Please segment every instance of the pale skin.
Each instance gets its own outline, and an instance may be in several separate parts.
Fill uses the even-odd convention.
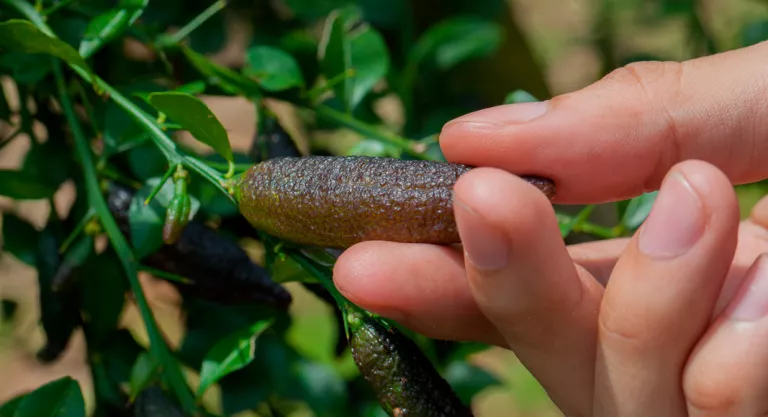
[[[486,342],[512,350],[539,381],[565,416],[629,417],[636,416],[763,416],[768,414],[768,257],[760,256],[768,251],[768,198],[757,204],[748,220],[741,221],[732,185],[768,179],[768,43],[682,63],[637,63],[618,70],[589,87],[542,103],[500,106],[469,114],[446,124],[439,139],[447,160],[481,166],[462,177],[455,187],[455,214],[463,244],[461,248],[368,241],[348,249],[337,262],[334,279],[340,291],[354,302],[434,338]],[[534,174],[554,178],[558,188],[556,203],[600,203],[638,196],[645,191],[661,189],[654,210],[639,231],[630,238],[567,246],[562,241],[552,205],[540,192],[513,174]]]

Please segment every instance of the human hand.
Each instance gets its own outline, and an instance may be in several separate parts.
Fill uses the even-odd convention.
[[[513,349],[567,415],[706,415],[766,411],[760,400],[768,382],[761,374],[768,360],[766,320],[744,321],[742,309],[732,321],[730,304],[745,298],[753,300],[752,314],[760,317],[768,308],[768,285],[760,280],[768,264],[760,260],[748,275],[747,269],[768,246],[768,210],[758,207],[751,221],[740,224],[731,184],[765,178],[768,167],[759,163],[768,153],[768,141],[762,140],[768,108],[759,101],[765,90],[765,65],[758,59],[768,51],[764,44],[752,48],[681,64],[642,64],[623,69],[587,89],[549,101],[546,114],[524,123],[520,113],[541,112],[541,104],[523,104],[513,121],[508,107],[494,108],[460,118],[445,127],[440,140],[448,160],[502,169],[480,168],[465,175],[456,186],[456,215],[467,257],[453,248],[370,241],[353,247],[340,258],[334,274],[339,289],[354,302],[435,338],[484,341]],[[564,247],[550,202],[508,171],[552,177],[558,185],[558,203],[594,203],[631,197],[657,188],[665,174],[671,172],[648,221],[633,238]],[[754,284],[758,297],[734,296],[744,281]],[[497,125],[477,124],[477,120],[498,121]],[[733,78],[720,78],[732,66]]]

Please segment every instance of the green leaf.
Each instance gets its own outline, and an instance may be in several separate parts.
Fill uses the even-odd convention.
[[[398,149],[393,146],[377,140],[363,139],[346,152],[346,155],[351,156],[363,156],[386,157],[395,157],[399,154]]]
[[[344,104],[346,110],[350,112],[350,107],[352,92],[352,82],[349,76],[345,75],[352,64],[350,40],[345,33],[345,21],[342,14],[336,10],[328,19],[322,41],[319,46],[321,59],[321,67],[324,74],[327,79],[336,79],[339,77],[345,77],[334,84],[334,90],[337,98]]]
[[[0,52],[18,52],[32,54],[47,54],[55,56],[66,61],[70,64],[91,72],[90,68],[82,57],[71,46],[60,40],[52,37],[42,32],[29,21],[12,19],[8,21],[0,23]]]
[[[646,193],[631,200],[627,206],[620,223],[629,230],[636,230],[646,219],[650,213],[659,191],[653,191],[655,192]]]
[[[228,68],[215,64],[205,57],[189,48],[182,47],[182,51],[193,66],[203,75],[207,76],[206,83],[217,86],[230,94],[237,95],[242,95],[251,98],[256,98],[261,97],[260,87],[257,83],[242,75]]]
[[[27,200],[46,199],[52,196],[56,192],[58,187],[50,185],[43,177],[22,171],[7,170],[0,169],[0,195],[6,196],[18,200]]]
[[[145,181],[157,177],[162,177],[166,171],[166,167],[168,163],[167,159],[154,143],[148,142],[144,142],[130,149],[126,153],[127,161],[133,175],[140,181]]]
[[[193,96],[185,93],[172,92],[150,94],[150,101],[153,106],[180,125],[199,141],[208,145],[228,161],[232,162],[234,159],[226,130],[205,103]]]
[[[532,102],[538,102],[539,100],[535,97],[526,91],[522,90],[517,90],[508,94],[505,99],[504,104],[510,104]]]
[[[559,227],[561,232],[561,236],[564,238],[568,236],[573,231],[576,226],[589,219],[589,218],[596,207],[595,205],[586,205],[577,215],[573,217],[567,216],[560,216],[566,221],[559,221]]]
[[[119,7],[108,11],[91,19],[85,31],[85,33],[79,47],[79,53],[84,57],[89,57],[104,45],[123,33],[140,17],[149,0],[124,0],[120,2]]]
[[[131,370],[129,386],[129,395],[132,402],[139,394],[153,383],[160,369],[160,365],[154,357],[148,352],[144,352],[138,357]]]
[[[746,47],[754,45],[764,41],[768,39],[768,20],[759,20],[749,24],[742,30],[741,38],[742,46]]]
[[[0,417],[14,417],[17,410],[26,393],[16,396],[5,402],[0,408]]]
[[[4,84],[0,84],[0,119],[7,122],[11,122],[11,111],[4,88]]]
[[[390,62],[387,46],[382,35],[374,28],[367,24],[363,24],[350,33],[351,59],[351,68],[354,72],[352,79],[352,89],[350,106],[353,110],[359,105],[376,84],[386,76],[389,70]]]
[[[256,322],[248,328],[237,332],[219,341],[208,353],[204,359],[200,373],[200,383],[196,396],[201,397],[209,387],[228,374],[243,368],[253,361],[257,338],[273,324],[274,320],[262,320]]]
[[[35,85],[41,82],[50,72],[52,68],[50,56],[46,55],[6,52],[0,53],[0,72],[7,72],[1,70],[6,69],[17,84],[27,86]]]
[[[153,188],[160,182],[161,178],[152,178],[139,190],[134,194],[129,211],[129,220],[132,244],[135,249],[135,255],[140,259],[158,250],[163,245],[162,236],[162,231],[165,218],[165,211],[173,198],[174,190],[174,185],[172,181],[166,181],[149,205],[145,205],[144,202],[150,194]],[[191,197],[190,219],[194,217],[200,207],[200,203],[196,198]]]
[[[57,189],[69,178],[74,166],[72,155],[65,142],[63,137],[51,137],[45,142],[35,146],[27,153],[22,167],[22,171],[42,180],[52,187]]]
[[[501,44],[503,39],[503,29],[498,25],[492,22],[469,16],[456,16],[436,24],[427,30],[418,40],[411,52],[409,59],[413,64],[428,63],[443,71],[450,69],[458,64],[472,59],[489,56],[495,52]]]
[[[469,363],[465,361],[456,361],[449,364],[444,371],[444,376],[461,400],[467,404],[479,393],[486,389],[486,388],[503,384],[500,380],[485,370]]]
[[[348,110],[354,110],[379,81],[383,79],[389,71],[390,63],[388,48],[381,34],[367,23],[362,22],[358,10],[354,8],[347,8],[336,12],[329,18],[323,40],[320,44],[324,76],[329,80],[333,80],[335,93]]]
[[[274,92],[281,91],[296,87],[302,87],[305,85],[301,71],[297,62],[291,55],[277,48],[266,46],[255,46],[248,49],[246,56],[246,66],[243,73],[257,81],[263,89]]]
[[[32,266],[36,266],[36,255],[38,248],[38,242],[39,232],[29,223],[9,213],[5,213],[2,217],[2,250],[11,253],[18,259],[28,265]]]
[[[85,417],[85,406],[84,401],[80,387],[77,381],[70,377],[64,377],[48,383],[40,387],[34,391],[24,396],[18,405],[15,416],[22,417]]]
[[[109,249],[88,260],[80,273],[83,278],[83,285],[81,285],[81,310],[84,321],[88,324],[87,333],[89,340],[89,344],[102,344],[112,335],[117,327],[124,307],[126,293],[129,289],[127,277],[114,250]]]
[[[329,417],[345,415],[348,401],[348,395],[345,382],[332,366],[326,364],[313,362],[302,358],[297,360],[291,367],[293,376],[296,380],[296,384],[290,384],[291,392],[285,395],[290,396],[295,396],[295,399],[306,402],[318,417]]]

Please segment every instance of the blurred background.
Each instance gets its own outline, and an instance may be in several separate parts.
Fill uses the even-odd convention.
[[[279,43],[301,57],[302,37],[274,39],[284,16],[297,16],[310,30],[321,31],[324,16],[332,9],[353,2],[363,9],[365,18],[385,36],[394,66],[404,62],[406,47],[438,23],[457,15],[473,15],[496,22],[500,31],[473,30],[470,24],[453,47],[432,63],[440,69],[420,68],[414,74],[413,88],[399,97],[379,97],[374,107],[380,116],[407,136],[418,138],[437,133],[443,123],[463,113],[504,102],[519,89],[539,99],[580,89],[620,66],[636,60],[683,60],[753,44],[768,38],[768,1],[748,0],[388,0],[277,0],[273,1],[235,1],[196,30],[190,38],[192,46],[225,66],[242,67],[249,44],[261,42]],[[73,375],[81,382],[89,402],[93,383],[86,365],[84,343],[79,333],[57,362],[43,366],[34,357],[44,342],[39,325],[35,271],[9,255],[0,258],[0,298],[14,302],[5,304],[4,314],[14,316],[0,325],[0,402],[62,375]],[[471,361],[501,381],[482,389],[474,399],[477,417],[552,416],[560,415],[534,380],[509,351],[491,349],[472,356]],[[295,298],[291,312],[294,319],[288,337],[291,345],[305,356],[332,363],[336,328],[332,309],[298,284],[287,284]],[[255,113],[248,101],[240,97],[208,96],[205,100],[227,128],[234,148],[247,149],[255,133]],[[175,344],[182,338],[178,295],[167,283],[143,276],[147,292],[163,330]],[[142,19],[161,25],[183,24],[211,4],[207,1],[154,0]],[[45,204],[0,200],[0,204],[12,208],[37,224],[45,222]],[[329,141],[322,131],[308,133],[307,145],[317,150],[355,145],[335,137]],[[28,148],[19,140],[0,154],[0,167],[15,167]],[[738,187],[744,215],[765,190],[761,185]],[[136,309],[130,304],[120,320],[139,338],[144,337]],[[152,53],[130,39],[124,43],[126,53],[141,61]],[[612,208],[597,212],[594,222],[614,223]],[[453,65],[451,54],[462,55],[462,47],[478,56]],[[116,73],[105,61],[97,70]],[[74,1],[70,5],[87,7],[91,1]],[[7,98],[11,106],[19,106],[12,96]],[[584,240],[586,236],[575,235],[571,241]],[[66,199],[66,187],[57,198]],[[10,85],[11,77],[4,77],[3,84]],[[446,29],[445,37],[457,36]]]

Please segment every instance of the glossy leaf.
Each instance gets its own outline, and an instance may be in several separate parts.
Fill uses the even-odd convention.
[[[104,45],[123,33],[140,17],[149,0],[122,0],[118,7],[95,17],[89,22],[79,47],[79,53],[84,57],[89,57]]]
[[[273,320],[262,320],[255,323],[248,328],[235,333],[221,340],[209,351],[204,360],[200,372],[200,383],[196,396],[201,397],[207,390],[211,386],[223,377],[246,366],[253,361],[257,338],[273,324]]]
[[[328,19],[322,41],[320,45],[321,53],[321,66],[325,77],[329,80],[333,79],[335,83],[333,87],[336,96],[344,105],[346,110],[350,111],[350,106],[352,91],[352,82],[349,76],[345,75],[348,69],[352,68],[352,62],[350,41],[345,32],[345,22],[343,16],[339,12],[335,12]]]
[[[193,96],[185,93],[175,92],[166,92],[164,93],[154,93],[150,95],[150,101],[153,106],[168,116],[170,120],[180,124],[186,130],[197,140],[209,146],[228,161],[234,160],[227,132],[224,127],[205,103]]]
[[[39,417],[85,417],[85,406],[83,396],[78,382],[70,377],[64,377],[48,383],[38,388],[34,391],[24,396],[17,406],[15,416],[22,417],[32,416]]]
[[[323,71],[328,82],[333,82],[336,95],[349,111],[356,108],[379,81],[383,79],[389,71],[390,61],[387,46],[381,34],[367,23],[361,21],[357,9],[350,8],[337,11],[329,18],[320,48],[323,59]]]
[[[8,21],[0,23],[0,52],[18,52],[32,54],[46,54],[53,55],[85,70],[90,71],[90,68],[82,57],[71,46],[60,40],[49,36],[38,29],[29,21],[12,19]]]
[[[296,60],[289,54],[277,48],[262,45],[249,48],[246,54],[246,66],[244,70],[244,74],[256,80],[263,89],[274,92],[281,91],[296,87],[303,87],[304,83],[303,76]]]
[[[58,187],[52,185],[41,176],[22,171],[0,169],[0,196],[4,196],[19,200],[28,200],[45,199],[50,197],[56,192]]]
[[[354,109],[362,102],[364,98],[374,87],[380,81],[386,76],[389,70],[390,62],[387,46],[382,35],[374,28],[367,24],[363,24],[350,33],[351,61],[351,67],[353,74],[351,81],[352,87],[350,107]]]
[[[419,38],[410,55],[410,60],[415,63],[429,63],[439,69],[445,71],[467,60],[488,56],[495,52],[503,40],[503,29],[495,23],[469,16],[455,16],[431,27]]]
[[[646,193],[631,200],[627,206],[623,216],[620,222],[629,230],[636,230],[646,219],[650,213],[659,191],[653,191],[655,192]]]
[[[461,400],[465,403],[470,403],[473,398],[479,393],[490,387],[503,384],[500,380],[485,370],[469,363],[465,361],[456,361],[449,364],[443,372],[444,376]]]
[[[131,370],[129,386],[129,395],[132,402],[139,394],[153,383],[160,370],[160,365],[154,357],[148,352],[144,352],[138,357]]]
[[[136,192],[131,202],[129,213],[129,221],[131,233],[131,239],[137,257],[142,258],[147,255],[154,252],[163,245],[162,234],[166,211],[173,198],[174,192],[174,185],[172,181],[166,181],[155,197],[148,205],[143,204],[154,188],[159,182],[161,178],[152,178],[146,182],[145,186]],[[199,200],[191,196],[191,203],[190,218],[194,218],[200,206]]]
[[[39,233],[33,225],[9,213],[2,214],[2,247],[2,251],[10,253],[18,259],[28,265],[32,266],[36,266],[36,254],[38,246],[38,239]]]

